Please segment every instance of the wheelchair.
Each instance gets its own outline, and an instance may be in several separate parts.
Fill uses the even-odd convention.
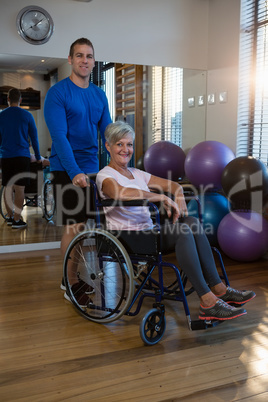
[[[23,207],[27,206],[32,207],[41,207],[43,212],[43,216],[47,221],[51,221],[55,213],[55,205],[52,186],[51,181],[49,177],[49,173],[46,168],[44,169],[41,164],[34,162],[30,164],[31,166],[29,182],[27,186],[25,186],[25,197]],[[4,195],[5,187],[1,185],[0,194],[0,212],[2,217],[6,219],[7,215],[7,211],[5,205],[4,199]]]
[[[123,316],[136,316],[140,311],[144,300],[150,298],[152,302],[152,308],[144,316],[140,325],[140,336],[145,345],[153,345],[158,343],[163,337],[166,327],[165,309],[164,300],[170,300],[182,302],[188,324],[190,330],[204,329],[217,326],[221,321],[212,321],[192,320],[190,314],[187,298],[194,290],[190,284],[186,290],[187,277],[173,264],[164,260],[161,251],[160,225],[161,219],[158,206],[146,200],[123,201],[105,200],[100,199],[95,181],[91,178],[90,182],[96,214],[94,226],[78,234],[70,243],[65,254],[63,266],[63,275],[66,287],[66,291],[76,310],[85,318],[96,323],[106,324],[116,320]],[[156,224],[156,235],[141,237],[133,249],[129,247],[128,242],[119,240],[114,233],[103,229],[103,207],[112,206],[149,206]],[[75,278],[88,287],[85,291],[90,300],[87,306],[80,306],[77,292],[72,290],[70,281]],[[219,259],[221,271],[221,278],[229,285],[228,279],[220,252],[213,247]],[[169,275],[165,275],[168,270]]]

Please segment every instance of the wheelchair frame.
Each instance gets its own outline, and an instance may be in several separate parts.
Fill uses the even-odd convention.
[[[174,264],[164,261],[161,252],[160,223],[160,214],[157,206],[147,200],[124,201],[106,200],[100,200],[96,184],[91,178],[90,185],[93,190],[96,215],[95,227],[91,228],[80,233],[72,240],[65,254],[63,272],[67,293],[78,312],[87,319],[99,323],[108,323],[116,320],[124,315],[131,316],[136,316],[140,311],[145,298],[154,299],[153,308],[146,313],[140,325],[140,335],[145,345],[153,345],[159,342],[164,334],[166,326],[164,299],[182,302],[190,330],[204,329],[215,326],[222,321],[215,321],[191,320],[190,312],[187,300],[187,296],[195,290],[191,287],[185,291],[187,277]],[[156,238],[157,246],[155,255],[149,254],[129,254],[123,244],[111,233],[101,228],[101,215],[103,207],[109,206],[148,206],[155,214],[157,231]],[[85,286],[94,287],[94,293],[87,305],[82,305],[79,290],[83,289],[87,293]],[[213,248],[219,259],[221,271],[221,278],[229,285],[228,279],[220,252],[214,246]],[[74,277],[78,278],[81,287],[72,292],[72,281]],[[165,272],[168,268],[174,274],[171,283],[166,282]]]

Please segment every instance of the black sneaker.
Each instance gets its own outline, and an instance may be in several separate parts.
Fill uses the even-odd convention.
[[[21,219],[18,221],[13,220],[12,227],[12,229],[22,229],[27,227],[27,223],[25,222]]]
[[[226,293],[222,296],[218,296],[219,298],[229,304],[240,305],[242,305],[248,302],[253,299],[256,295],[253,291],[247,290],[240,291],[232,288],[231,287],[227,287]]]
[[[200,305],[199,315],[199,319],[204,320],[210,321],[211,320],[220,320],[220,321],[232,319],[236,318],[245,314],[246,314],[246,310],[240,307],[238,308],[232,306],[224,302],[223,300],[219,299],[213,306],[206,308]]]
[[[13,217],[8,217],[6,220],[7,225],[10,226],[13,224]]]

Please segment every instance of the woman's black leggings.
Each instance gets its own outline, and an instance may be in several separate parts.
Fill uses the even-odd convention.
[[[209,292],[211,287],[221,282],[215,263],[210,244],[198,219],[194,217],[181,218],[176,224],[167,223],[161,227],[162,243],[162,247],[164,251],[175,249],[176,256],[179,266],[184,272],[195,289],[199,297]]]
[[[180,267],[184,272],[200,297],[209,292],[211,287],[221,282],[215,263],[211,248],[206,235],[198,219],[194,217],[181,218],[174,224],[167,222],[161,226],[162,252],[172,252],[175,250],[177,261]],[[126,247],[126,248],[138,253],[142,248],[146,248],[146,243],[149,246],[151,232],[156,232],[153,230],[147,230],[139,232],[133,231],[119,232],[115,233]]]

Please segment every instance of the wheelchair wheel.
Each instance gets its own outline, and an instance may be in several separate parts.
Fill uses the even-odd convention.
[[[6,220],[7,218],[7,212],[4,200],[4,195],[5,187],[3,186],[1,186],[0,193],[0,212],[2,217]]]
[[[100,323],[106,323],[111,322],[121,317],[127,310],[133,298],[134,291],[133,268],[129,257],[125,249],[115,236],[108,232],[98,229],[92,229],[79,234],[73,239],[68,248],[64,260],[64,277],[67,294],[75,307],[84,317],[92,321]],[[74,282],[82,284],[82,288],[78,285],[72,286]],[[81,302],[81,290],[83,290],[82,297],[86,301]],[[86,292],[89,288],[92,292]]]
[[[142,321],[140,325],[140,334],[141,338],[146,345],[154,345],[159,342],[162,338],[164,334],[166,326],[166,321],[164,313],[158,309],[154,308],[147,312]]]
[[[48,179],[44,181],[42,192],[42,198],[43,214],[46,220],[49,221],[53,218],[55,211],[55,204],[53,192],[53,188],[50,180]]]

